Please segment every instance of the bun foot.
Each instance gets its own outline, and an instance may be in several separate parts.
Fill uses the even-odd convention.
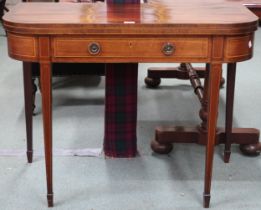
[[[204,207],[205,208],[209,208],[210,204],[210,196],[211,198],[210,194],[204,194],[203,198],[204,200],[204,205],[203,203]]]
[[[33,151],[27,151],[27,157],[28,163],[32,163],[33,157]]]
[[[256,143],[258,144],[248,144],[240,145],[240,149],[243,154],[247,156],[254,156],[252,157],[260,155],[261,149],[261,143]]]
[[[53,194],[48,194],[47,197],[48,207],[53,207]]]
[[[152,88],[156,88],[160,85],[161,81],[161,80],[162,79],[158,78],[145,77],[144,81],[147,86],[147,87]]]
[[[157,142],[159,141],[153,140],[151,143],[151,148],[155,153],[162,154],[167,154],[171,152],[173,148],[173,145],[169,143],[164,143],[164,144]]]

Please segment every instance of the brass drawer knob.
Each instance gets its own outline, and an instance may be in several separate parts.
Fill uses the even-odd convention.
[[[162,48],[162,51],[164,55],[169,56],[173,54],[175,50],[175,46],[171,43],[165,43]]]
[[[93,42],[88,45],[88,50],[91,55],[96,55],[100,53],[101,49],[100,44],[95,42]]]

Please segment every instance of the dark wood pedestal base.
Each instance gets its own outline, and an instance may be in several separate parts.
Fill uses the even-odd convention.
[[[155,88],[160,84],[160,78],[167,78],[188,79],[190,80],[195,93],[198,97],[201,104],[201,108],[199,114],[202,122],[199,126],[195,127],[171,126],[173,127],[156,127],[155,138],[151,143],[151,147],[156,153],[165,154],[170,153],[173,147],[172,143],[196,143],[206,145],[207,143],[206,131],[207,115],[207,105],[208,107],[207,94],[208,74],[209,70],[208,63],[205,68],[194,68],[189,64],[182,63],[180,66],[172,68],[149,68],[147,77],[145,78],[145,82],[148,87]],[[242,153],[249,156],[256,156],[260,154],[261,150],[261,145],[259,142],[259,130],[252,128],[232,128],[234,94],[236,70],[236,63],[228,63],[227,74],[226,109],[226,119],[225,128],[218,128],[216,135],[216,144],[225,144],[224,157],[224,162],[229,162],[231,151],[231,144],[239,144]],[[201,85],[199,78],[205,78],[205,85]],[[223,78],[219,86],[223,86],[225,81]]]
[[[160,85],[161,81],[161,78],[167,78],[172,79],[176,78],[177,79],[188,80],[189,78],[189,76],[184,68],[186,68],[181,64],[180,66],[176,67],[162,68],[158,67],[154,67],[148,68],[147,75],[144,80],[145,84],[150,88],[156,88]],[[199,68],[195,68],[195,70],[199,78],[205,78],[205,68],[197,67]],[[223,77],[221,80],[220,87],[223,87],[225,80]]]
[[[198,127],[169,126],[169,127],[163,126],[165,127],[157,127],[155,133],[155,139],[151,142],[151,147],[154,152],[162,154],[167,154],[172,151],[173,146],[172,143],[195,143],[203,145],[206,145],[206,133],[201,131],[201,127]],[[259,130],[254,128],[233,128],[231,134],[231,144],[240,144],[240,148],[243,154],[254,156],[259,155],[261,148],[259,142]],[[216,135],[216,144],[224,144],[226,141],[226,133],[224,128],[218,128]]]
[[[226,97],[229,99],[227,103],[227,117],[226,119],[227,123],[226,128],[222,128],[218,129],[216,139],[216,144],[225,143],[224,159],[225,163],[229,161],[230,153],[231,153],[229,145],[232,143],[240,145],[240,149],[243,154],[249,156],[256,156],[260,154],[261,150],[261,143],[259,143],[259,130],[252,128],[236,128],[232,129],[232,124],[234,88],[234,84],[235,80],[233,78],[235,73],[231,74],[232,79],[228,85],[233,87],[231,91],[226,94],[233,94]],[[201,129],[197,127],[193,128],[190,128],[174,126],[172,127],[160,127],[156,128],[155,139],[152,141],[151,146],[154,151],[158,153],[165,154],[170,152],[173,147],[172,143],[193,143],[206,144],[206,140],[205,135]],[[186,79],[190,79],[189,76],[182,66],[171,68],[157,68],[153,67],[148,69],[148,74],[145,80],[146,85],[151,88],[155,88],[159,86],[161,82],[161,78],[169,78]],[[243,4],[260,18],[261,18],[261,4],[256,1],[242,0],[238,2]],[[196,73],[199,78],[205,78],[205,68],[195,68]],[[222,78],[221,83],[221,88],[225,82],[224,78]],[[204,195],[204,197],[208,198],[208,195]],[[206,202],[203,206],[207,206]],[[231,87],[226,87],[229,89]],[[261,24],[260,20],[259,25]]]

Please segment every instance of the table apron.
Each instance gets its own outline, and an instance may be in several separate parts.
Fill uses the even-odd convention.
[[[69,62],[114,63],[136,63],[145,62],[149,63],[158,62],[166,63],[171,62],[186,62],[207,63],[215,61],[215,52],[214,41],[217,37],[222,40],[222,54],[218,61],[225,63],[242,61],[250,59],[253,53],[253,47],[254,37],[253,33],[232,36],[175,36],[167,37],[163,36],[157,37],[122,37],[124,38],[106,37],[62,36],[48,36],[50,39],[50,62]],[[39,53],[41,49],[39,49],[39,36],[34,36],[8,33],[8,50],[10,57],[22,61],[39,62]],[[89,49],[93,44],[99,47],[98,52],[93,54]],[[173,51],[169,54],[164,51],[166,45],[171,46]]]

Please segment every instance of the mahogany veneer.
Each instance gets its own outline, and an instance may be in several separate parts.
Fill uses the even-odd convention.
[[[207,144],[206,151],[206,162],[204,196],[204,206],[209,208],[213,158],[213,153],[215,142],[219,94],[219,88],[221,77],[221,69],[222,63],[234,63],[252,58],[254,32],[257,28],[258,19],[242,5],[236,5],[216,0],[205,2],[199,0],[183,1],[175,1],[167,2],[155,0],[143,5],[107,5],[103,3],[87,4],[23,3],[18,4],[4,18],[4,26],[7,32],[9,54],[12,58],[26,62],[40,62],[44,135],[47,182],[47,197],[49,206],[53,206],[52,173],[52,117],[51,64],[57,62],[90,62],[105,63],[172,62],[200,62],[208,63],[208,69],[204,87],[203,101],[204,101],[202,114],[208,116],[205,123]],[[78,50],[73,48],[67,46],[78,46]],[[197,45],[197,50],[190,50]],[[138,16],[132,14],[139,12]]]

